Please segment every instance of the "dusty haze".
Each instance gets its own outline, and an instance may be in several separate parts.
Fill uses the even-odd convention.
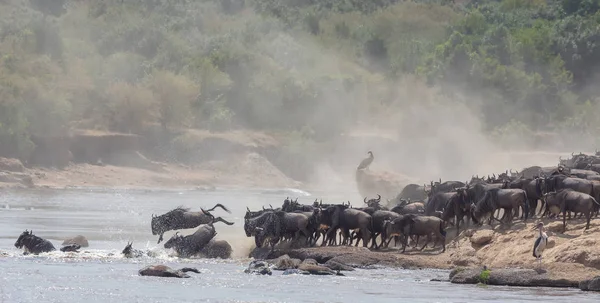
[[[59,37],[63,40],[61,63],[67,67],[62,71],[48,71],[64,76],[62,87],[55,87],[53,94],[73,94],[73,87],[84,87],[102,92],[107,86],[112,94],[95,99],[89,91],[70,99],[67,127],[147,134],[152,132],[145,129],[136,132],[137,127],[157,128],[163,119],[172,118],[167,126],[173,130],[184,131],[190,128],[213,128],[214,133],[243,129],[275,135],[283,147],[293,150],[273,163],[289,176],[299,179],[292,173],[303,169],[305,184],[311,188],[356,191],[355,168],[370,150],[376,155],[371,171],[387,171],[401,176],[408,182],[427,183],[431,180],[468,180],[473,174],[485,175],[535,165],[546,166],[557,165],[559,156],[567,157],[572,152],[594,151],[595,147],[587,137],[570,134],[515,133],[508,136],[496,136],[481,112],[481,105],[491,101],[486,99],[487,91],[464,91],[458,85],[432,86],[414,76],[407,75],[391,80],[383,75],[383,71],[362,64],[367,58],[350,59],[348,54],[357,52],[339,47],[327,47],[318,37],[295,29],[290,31],[280,20],[257,14],[249,4],[237,10],[235,23],[224,15],[224,8],[212,2],[187,5],[199,11],[180,10],[178,15],[204,27],[184,28],[172,36],[160,35],[155,37],[159,53],[175,57],[178,52],[205,54],[218,46],[230,56],[243,53],[248,44],[252,46],[252,57],[247,64],[241,58],[234,64],[217,65],[201,77],[189,70],[204,68],[202,64],[173,68],[174,77],[157,78],[159,70],[169,70],[171,62],[160,62],[140,55],[144,50],[124,36],[104,36],[103,51],[96,51],[92,33],[102,23],[87,12],[108,13],[111,7],[121,7],[118,1],[96,6],[86,1],[66,1],[66,13],[57,18],[47,15],[48,21],[58,28]],[[153,160],[179,163],[179,157],[172,156],[175,142],[187,143],[185,137],[169,138],[154,141],[152,152],[145,153]],[[219,146],[218,151],[207,144],[198,152],[191,142],[185,156],[203,161],[205,153],[224,162],[231,161],[226,155],[239,152],[236,146]],[[122,15],[125,26],[146,26],[139,14]],[[155,79],[166,79],[175,83],[166,94],[156,88],[158,84],[148,84]],[[42,115],[45,109],[33,102],[28,105],[39,111],[36,125],[43,125],[52,115]],[[31,8],[29,1],[11,0],[2,5],[17,10],[24,6]],[[37,42],[50,49],[57,36],[43,34]],[[122,100],[128,107],[115,107],[109,111],[114,117],[107,119],[104,108]],[[230,116],[231,124],[217,127],[210,123],[227,120]],[[402,12],[414,4],[398,4]],[[113,125],[108,122],[120,117],[121,122]],[[139,126],[124,125],[137,119]],[[452,18],[440,17],[440,23],[448,22]],[[498,117],[499,121],[510,121],[512,117]],[[223,89],[237,84],[235,91]],[[131,116],[118,116],[126,110]],[[547,125],[538,125],[536,129],[544,129]],[[140,30],[140,35],[152,35]],[[6,11],[1,18],[8,20]],[[326,32],[328,24],[321,25]],[[115,30],[107,26],[107,32]]]

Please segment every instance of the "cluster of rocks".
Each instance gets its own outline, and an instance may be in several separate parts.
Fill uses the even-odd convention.
[[[252,261],[244,272],[249,274],[268,275],[272,275],[272,270],[283,271],[282,275],[296,274],[311,275],[344,275],[339,271],[354,271],[353,267],[340,263],[334,260],[330,260],[320,265],[316,260],[307,258],[303,260],[291,258],[286,254],[275,259],[269,260],[258,260]]]

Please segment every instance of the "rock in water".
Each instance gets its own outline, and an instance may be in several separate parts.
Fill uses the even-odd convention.
[[[85,237],[81,235],[74,236],[76,237],[65,239],[62,244],[63,245],[67,245],[76,244],[82,247],[88,247],[89,245],[88,241]]]
[[[589,280],[585,280],[580,282],[579,284],[579,288],[584,291],[600,291],[600,275]]]
[[[247,269],[244,270],[244,272],[249,274],[264,275],[272,275],[272,272],[270,268],[268,263],[264,261],[252,261],[249,265]]]
[[[185,273],[190,272],[201,273],[195,268],[184,268],[177,270],[175,270],[165,265],[150,265],[138,271],[139,275],[144,276],[170,277],[183,278],[189,278],[191,277]]]
[[[230,259],[232,252],[232,247],[227,241],[223,240],[216,240],[212,239],[200,252],[208,258],[213,258]]]
[[[273,269],[279,270],[296,269],[301,262],[299,259],[291,259],[288,255],[284,255],[275,260],[275,268]]]

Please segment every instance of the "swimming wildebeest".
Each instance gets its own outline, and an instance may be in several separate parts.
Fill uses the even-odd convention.
[[[153,236],[159,234],[158,244],[163,240],[163,234],[168,231],[173,230],[194,228],[200,225],[219,221],[232,226],[234,223],[226,221],[220,217],[215,217],[209,212],[214,210],[218,206],[227,212],[231,213],[226,207],[220,204],[216,204],[212,209],[205,210],[201,208],[201,211],[195,212],[189,211],[189,208],[178,207],[162,215],[158,216],[152,215],[151,224],[152,232]]]
[[[184,268],[177,270],[175,270],[165,265],[151,265],[139,270],[138,273],[141,276],[149,276],[166,277],[187,278],[191,277],[185,273],[190,272],[200,273],[200,271],[195,268]]]
[[[152,256],[149,250],[145,252],[141,250],[133,248],[132,246],[132,242],[128,242],[125,248],[123,249],[122,254],[127,258],[139,258],[145,255],[148,256]]]
[[[178,232],[174,235],[164,244],[164,248],[168,249],[173,248],[177,252],[178,256],[184,258],[188,258],[197,254],[217,235],[217,233],[212,222],[199,227],[193,234],[185,236],[181,236]]]
[[[52,243],[49,241],[40,237],[33,235],[32,231],[25,230],[19,237],[15,243],[15,247],[19,249],[24,248],[24,255],[31,253],[36,255],[40,253],[47,252],[55,251],[56,250]]]

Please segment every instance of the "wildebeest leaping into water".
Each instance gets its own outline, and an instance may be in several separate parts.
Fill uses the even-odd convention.
[[[189,208],[178,207],[160,216],[153,215],[151,221],[152,235],[159,235],[158,244],[163,240],[163,234],[168,231],[173,230],[194,228],[204,224],[220,221],[228,225],[233,225],[234,223],[226,221],[220,217],[215,217],[209,212],[219,207],[229,213],[231,213],[226,207],[221,204],[216,204],[212,209],[205,210],[201,207],[201,211],[195,212],[189,211]]]

